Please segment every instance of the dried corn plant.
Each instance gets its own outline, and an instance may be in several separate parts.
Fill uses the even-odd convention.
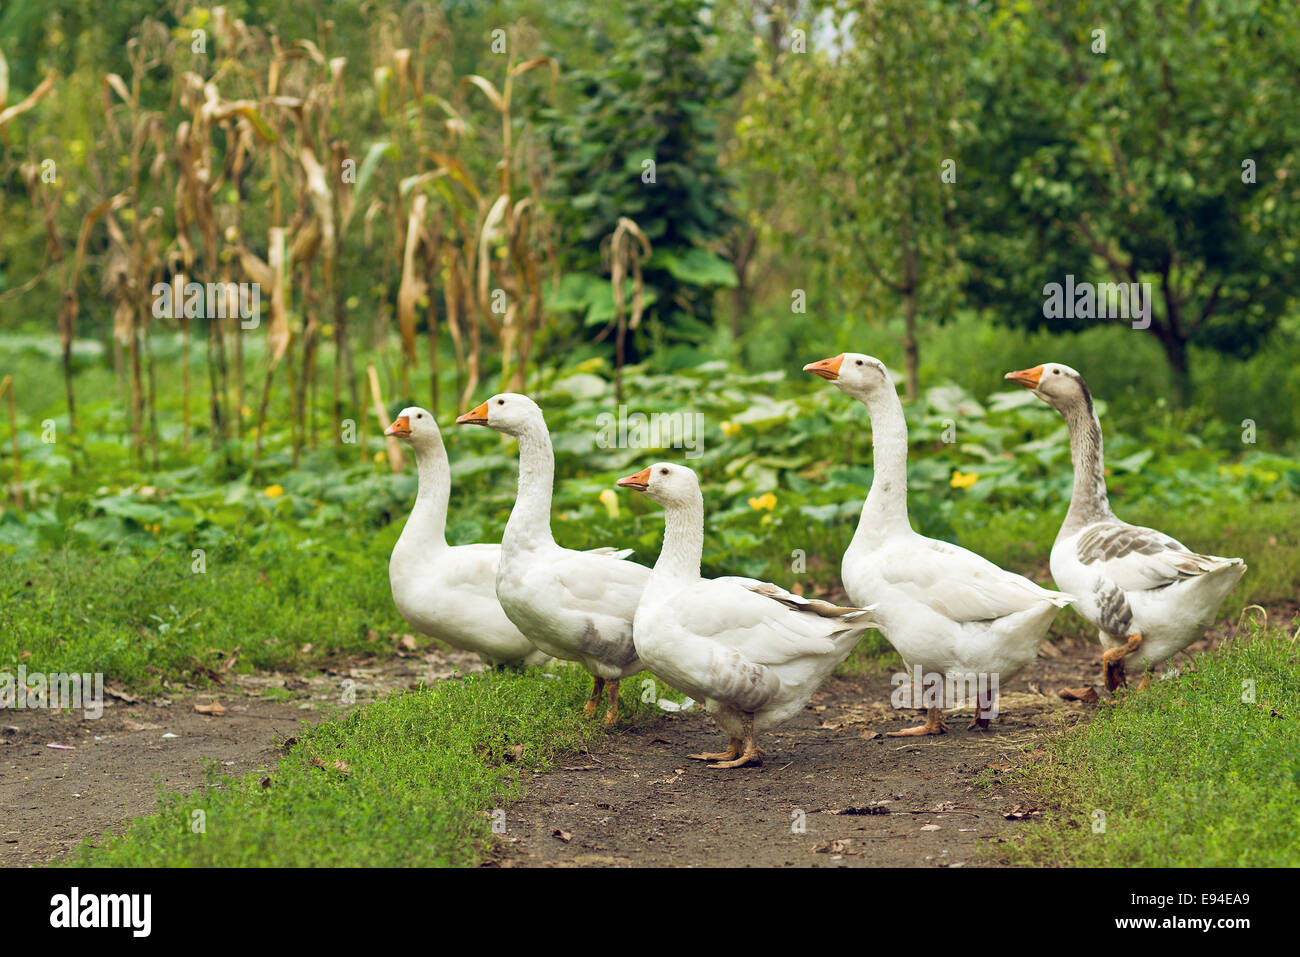
[[[0,302],[20,296],[36,286],[43,280],[49,267],[56,261],[61,249],[53,219],[53,208],[49,196],[38,196],[39,164],[34,158],[19,168],[33,205],[41,208],[49,239],[46,244],[44,260],[38,272],[26,282],[0,294]],[[0,50],[0,146],[8,143],[7,127],[20,116],[34,109],[41,100],[55,91],[57,78],[52,72],[26,97],[12,105],[8,103],[10,94],[8,61]],[[0,222],[4,221],[5,190],[0,190]]]
[[[319,411],[332,412],[334,443],[341,443],[347,418],[365,421],[374,410],[374,388],[359,383],[356,357],[363,346],[393,390],[408,398],[420,365],[418,337],[426,329],[430,403],[438,411],[440,342],[448,341],[455,358],[456,406],[461,411],[474,400],[490,358],[500,359],[502,388],[523,389],[544,327],[543,272],[556,253],[549,221],[536,198],[544,188],[544,163],[515,102],[520,81],[558,69],[550,57],[502,56],[502,74],[455,77],[451,64],[452,37],[441,12],[426,2],[375,15],[368,48],[347,58],[332,54],[328,20],[315,39],[281,39],[274,27],[252,28],[219,5],[206,13],[206,44],[192,45],[186,29],[170,32],[154,19],[143,20],[126,49],[127,70],[103,77],[105,148],[87,157],[88,199],[71,231],[54,190],[41,189],[36,154],[21,168],[31,202],[46,227],[45,270],[57,268],[61,293],[58,315],[69,409],[76,429],[71,355],[89,269],[98,273],[98,298],[111,309],[113,353],[138,465],[159,466],[159,430],[152,338],[159,327],[177,331],[181,355],[181,448],[186,452],[205,418],[210,447],[230,466],[238,442],[251,438],[253,467],[261,460],[272,407],[287,409],[293,463],[320,441]],[[7,76],[0,60],[0,127],[33,107],[55,87],[52,77],[14,106],[7,106]],[[257,285],[262,322],[241,328],[237,284]],[[246,385],[248,330],[257,326],[265,339],[258,381]],[[373,335],[367,337],[347,290],[368,287]],[[207,414],[193,415],[192,367],[207,376]],[[192,284],[220,292],[215,308],[189,309]],[[536,50],[537,38],[527,26],[511,28],[511,51]],[[155,316],[153,291],[169,287],[174,312]],[[332,345],[333,382],[323,383],[318,372]],[[204,340],[200,367],[190,362],[194,337]],[[160,104],[157,77],[169,77],[170,95]],[[40,283],[39,275],[5,295],[18,295]],[[344,264],[366,263],[365,281]]]
[[[384,139],[371,144],[366,156],[367,168],[381,157],[391,157],[383,200],[376,198],[366,216],[369,224],[377,204],[383,203],[392,225],[385,262],[397,265],[397,276],[384,275],[385,287],[397,280],[395,311],[399,348],[397,359],[400,394],[412,395],[411,374],[418,366],[417,329],[421,311],[428,317],[431,337],[436,336],[437,312],[434,289],[441,283],[430,271],[442,244],[441,216],[433,209],[440,201],[437,192],[423,189],[446,170],[409,170],[428,154],[430,141],[443,150],[455,150],[464,125],[436,119],[438,113],[460,116],[448,99],[454,89],[449,64],[453,38],[440,12],[426,4],[413,4],[381,20],[373,53],[372,90],[384,127]],[[375,341],[381,360],[386,358],[389,304],[380,302],[375,315]],[[431,401],[437,406],[436,347],[430,347]],[[367,180],[364,167],[359,185]]]
[[[467,76],[464,82],[483,92],[500,117],[501,135],[497,193],[480,225],[477,243],[477,301],[479,312],[497,340],[502,362],[502,387],[522,391],[530,355],[542,320],[541,270],[544,259],[542,246],[532,236],[539,208],[531,196],[516,197],[515,181],[522,165],[524,178],[537,186],[537,173],[528,150],[516,146],[512,106],[516,81],[536,69],[548,68],[553,86],[558,74],[558,64],[546,55],[515,62],[511,54],[500,89],[480,74]],[[526,25],[513,28],[508,50],[532,49],[537,43]],[[492,249],[501,249],[500,267],[493,268]],[[493,289],[500,289],[506,301],[492,302]],[[494,274],[500,285],[492,286]]]
[[[13,469],[11,492],[15,506],[21,508],[23,504],[21,470],[21,451],[18,437],[19,433],[16,408],[14,396],[12,375],[6,374],[0,381],[0,399],[6,399],[12,449]]]
[[[596,341],[604,337],[612,328],[615,333],[615,382],[616,400],[622,403],[622,370],[625,358],[626,333],[638,327],[644,311],[644,298],[645,290],[641,264],[651,256],[651,244],[639,226],[630,218],[620,217],[614,231],[602,247],[603,258],[610,269],[614,311],[614,317]],[[629,310],[625,287],[630,274],[632,284],[632,296]]]
[[[101,170],[101,189],[111,194],[88,213],[80,230],[69,281],[65,284],[61,314],[61,328],[66,320],[65,349],[69,349],[77,310],[77,278],[85,257],[91,230],[100,217],[104,219],[110,242],[101,271],[101,288],[114,305],[114,336],[128,354],[129,417],[133,449],[139,466],[146,460],[146,428],[151,461],[156,467],[159,456],[156,405],[156,377],[150,340],[152,287],[161,274],[163,205],[168,155],[166,130],[162,113],[141,107],[143,78],[169,58],[172,41],[164,26],[148,19],[126,46],[131,78],[130,85],[116,73],[105,77],[107,139],[126,163],[121,169]],[[124,180],[115,180],[120,171]]]

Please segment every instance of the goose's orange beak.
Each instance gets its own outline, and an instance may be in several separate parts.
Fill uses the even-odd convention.
[[[651,469],[648,467],[637,473],[620,479],[615,483],[620,487],[633,489],[639,491],[645,491],[648,487]]]
[[[1017,383],[1028,389],[1033,390],[1037,388],[1043,372],[1044,367],[1041,365],[1027,369],[1010,372],[1005,375],[1004,378]]]
[[[485,402],[479,406],[460,416],[456,420],[456,424],[468,424],[487,425],[488,421],[488,404]]]
[[[384,431],[384,436],[395,436],[401,438],[409,437],[411,433],[410,425],[408,416],[399,416]]]
[[[836,381],[839,377],[839,372],[844,356],[841,354],[834,357],[821,360],[805,365],[802,369],[829,381]]]

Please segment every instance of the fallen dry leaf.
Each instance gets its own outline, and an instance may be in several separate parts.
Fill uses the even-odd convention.
[[[553,830],[552,836],[566,843],[570,841],[572,837],[572,833],[566,830],[560,829]]]
[[[218,701],[214,701],[206,704],[194,704],[194,710],[199,713],[211,716],[222,716],[226,714],[228,709]]]
[[[839,855],[860,853],[861,852],[849,850],[854,841],[850,838],[836,839],[815,844],[812,849],[812,853],[825,853]]]
[[[1085,688],[1063,688],[1058,691],[1058,696],[1063,700],[1071,701],[1075,700],[1087,703],[1097,703],[1100,699],[1095,687],[1089,686]]]
[[[341,760],[335,760],[327,762],[318,757],[312,757],[312,764],[317,767],[323,769],[332,769],[340,771],[345,775],[350,774],[350,764]]]

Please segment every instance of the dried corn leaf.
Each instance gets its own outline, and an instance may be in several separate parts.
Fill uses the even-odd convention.
[[[419,274],[416,264],[416,254],[427,211],[427,197],[423,194],[416,194],[408,218],[404,247],[402,275],[398,293],[397,312],[398,323],[404,352],[413,365],[417,362],[415,335],[417,301],[427,292],[427,284]]]

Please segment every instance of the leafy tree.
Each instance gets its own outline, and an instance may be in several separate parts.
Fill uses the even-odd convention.
[[[956,159],[964,107],[963,71],[956,69],[966,14],[962,7],[928,0],[856,0],[829,5],[839,29],[834,39],[822,34],[808,54],[785,53],[781,71],[765,64],[742,125],[753,163],[779,172],[802,206],[802,221],[818,235],[823,255],[841,264],[857,284],[856,299],[901,305],[908,397],[918,396],[919,343],[917,329],[923,312],[940,319],[950,311],[957,286],[954,195],[961,172]]]
[[[627,6],[630,31],[610,49],[601,67],[576,72],[567,80],[574,97],[573,108],[544,111],[554,160],[552,194],[559,234],[567,238],[561,253],[561,266],[589,278],[606,273],[607,245],[622,216],[635,221],[654,248],[644,270],[647,315],[657,320],[660,332],[676,334],[707,331],[712,317],[712,294],[717,287],[735,284],[734,270],[714,250],[733,220],[728,205],[730,186],[718,165],[719,111],[738,89],[748,70],[748,57],[733,50],[716,50],[702,18],[709,5],[699,0],[666,0]],[[552,305],[582,306],[588,325],[607,320],[607,285],[578,279],[568,287],[577,298]],[[594,35],[588,44],[597,48],[609,41]]]
[[[970,293],[1005,321],[1022,326],[1077,330],[1098,320],[1049,318],[1044,314],[1044,287],[1073,273],[1077,280],[1152,283],[1150,333],[1158,339],[1172,368],[1180,402],[1188,397],[1190,344],[1244,356],[1258,348],[1300,289],[1296,257],[1300,225],[1300,124],[1296,78],[1300,73],[1300,21],[1287,0],[1175,0],[1157,5],[1131,0],[1084,0],[1063,6],[998,1],[984,4],[982,52],[974,66],[973,90],[981,106],[980,137],[968,149],[961,212],[973,226],[963,253],[971,268]]]

